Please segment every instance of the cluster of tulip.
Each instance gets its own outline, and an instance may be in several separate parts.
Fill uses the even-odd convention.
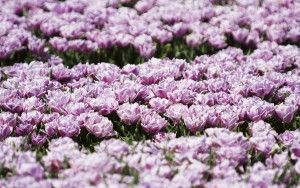
[[[212,56],[203,55],[198,57],[190,63],[180,59],[151,59],[146,63],[138,65],[130,65],[120,68],[115,65],[106,63],[94,64],[79,64],[71,68],[64,67],[57,57],[46,63],[36,61],[29,64],[16,64],[12,66],[0,68],[2,81],[0,87],[0,106],[2,110],[0,114],[0,139],[3,140],[12,134],[20,136],[31,135],[33,144],[42,145],[47,140],[59,136],[76,138],[83,128],[98,138],[105,138],[118,136],[118,130],[113,122],[117,122],[127,129],[134,127],[140,127],[144,133],[151,135],[184,125],[189,132],[195,134],[204,130],[209,127],[219,126],[230,130],[234,130],[244,123],[262,120],[270,122],[275,120],[280,123],[273,125],[278,128],[292,122],[299,111],[300,103],[300,89],[299,62],[300,52],[298,48],[293,46],[280,46],[274,43],[266,42],[250,55],[244,55],[240,49],[228,48]]]
[[[265,1],[255,0],[250,2],[242,0],[228,1],[222,6],[217,0],[192,1],[172,0],[143,0],[139,1],[127,0],[105,0],[101,1],[71,0],[62,1],[52,0],[44,0],[38,1],[26,0],[22,1],[15,0],[11,1],[0,1],[1,16],[0,21],[1,26],[0,35],[0,59],[8,59],[14,52],[26,49],[36,55],[46,59],[53,51],[63,53],[73,51],[85,54],[100,51],[104,49],[121,48],[133,47],[140,56],[147,59],[154,56],[156,52],[162,56],[161,48],[156,45],[162,45],[179,39],[188,46],[196,48],[205,44],[217,49],[222,49],[229,45],[237,44],[249,48],[254,48],[264,40],[280,43],[300,43],[300,26],[299,22],[300,12],[300,2],[295,0],[269,0]],[[176,56],[183,49],[178,49],[178,44],[175,44],[172,50]]]
[[[161,133],[156,135],[153,141],[134,142],[130,145],[122,141],[115,139],[106,140],[95,146],[93,153],[79,148],[78,144],[66,137],[52,140],[49,144],[47,153],[43,157],[38,157],[36,152],[27,151],[30,146],[26,145],[26,139],[22,137],[11,137],[0,143],[0,163],[1,167],[0,173],[7,179],[0,180],[0,187],[43,187],[47,188],[84,187],[152,187],[156,188],[167,187],[227,187],[231,186],[238,187],[279,187],[294,186],[299,183],[300,175],[300,131],[287,131],[279,135],[274,132],[269,124],[259,121],[250,125],[252,138],[248,139],[241,133],[236,133],[224,128],[208,128],[202,137],[186,137],[176,138],[174,133]],[[261,158],[263,162],[257,159]]]
[[[122,187],[162,188],[173,187],[183,188],[194,187],[272,187],[276,188],[295,187],[300,183],[300,0],[101,0],[0,0],[0,187],[9,188],[31,188]]]

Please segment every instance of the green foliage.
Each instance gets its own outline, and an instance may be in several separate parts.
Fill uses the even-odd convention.
[[[99,51],[93,52],[89,52],[83,53],[74,51],[60,52],[57,51],[53,49],[50,50],[52,54],[53,54],[57,55],[63,59],[64,64],[68,66],[68,67],[72,67],[77,64],[80,63],[85,63],[87,62],[91,64],[95,64],[103,62],[111,63],[121,67],[125,66],[127,64],[139,64],[145,61],[132,46],[130,46],[126,48],[120,47],[113,47],[109,49],[97,50]]]
[[[78,136],[73,138],[74,141],[78,143],[81,147],[83,147],[88,150],[92,152],[94,151],[94,147],[98,144],[103,140],[88,132],[88,130],[83,127],[82,127],[79,135]]]
[[[151,139],[152,135],[144,131],[141,126],[137,124],[133,125],[128,125],[121,122],[117,115],[118,114],[113,114],[109,117],[112,122],[113,122],[114,130],[117,131],[118,135],[117,137],[126,142],[132,145],[133,141],[143,141],[149,139]]]
[[[7,168],[2,165],[0,165],[0,179],[7,178],[11,173],[12,175],[12,171],[11,170]]]
[[[273,183],[278,184],[283,184],[287,187],[294,187],[298,185],[299,183],[300,177],[298,173],[294,171],[294,165],[289,161],[287,161],[287,162],[280,171],[277,172],[274,177],[273,182]]]
[[[256,49],[256,45],[254,44],[250,44],[248,45],[237,43],[234,39],[232,35],[227,34],[226,37],[226,44],[227,42],[228,46],[238,48],[242,50],[245,55],[249,55],[250,54]]]
[[[249,122],[243,122],[239,124],[234,130],[234,131],[243,133],[244,136],[247,137],[250,135],[249,128]]]
[[[66,66],[71,67],[79,63],[95,63],[93,64],[104,62],[112,63],[121,67],[125,66],[127,64],[139,64],[143,63],[149,59],[140,56],[138,50],[131,45],[124,47],[116,46],[106,49],[101,49],[94,52],[84,52],[74,51],[70,50],[66,52],[60,52],[54,49],[49,43],[49,36],[44,36],[42,32],[38,30],[33,30],[32,32],[36,37],[45,39],[46,41],[45,45],[49,50],[47,54],[36,55],[25,48],[12,54],[8,59],[4,60],[0,60],[0,66],[8,66],[20,62],[28,63],[34,60],[46,61],[52,55],[56,55],[62,58]],[[183,37],[179,38],[175,38],[171,41],[167,43],[163,44],[156,42],[156,50],[153,57],[160,58],[171,58],[169,59],[178,58],[185,59],[189,61],[194,59],[195,57],[206,54],[209,55],[213,54],[221,50],[213,47],[207,42],[203,44],[196,47],[191,47],[187,45]],[[236,44],[229,35],[227,41],[230,47],[231,46],[242,48],[245,54],[253,53],[254,47],[243,46]]]
[[[177,124],[175,124],[171,122],[169,124],[165,129],[166,132],[171,133],[175,133],[176,135],[176,137],[194,136],[199,136],[203,135],[203,130],[195,131],[197,132],[192,132],[186,128],[185,124],[182,121]]]
[[[199,46],[195,47],[191,47],[186,44],[183,38],[176,38],[171,41],[171,42],[164,44],[162,44],[158,43],[154,57],[159,58],[168,58],[172,59],[173,58],[177,58],[189,60],[192,60],[197,56],[205,54],[210,55],[216,53],[218,50],[214,48],[210,45],[207,43],[205,43]]]
[[[19,51],[17,51],[10,56],[9,58],[4,60],[0,59],[0,66],[9,66],[14,64],[15,63],[24,63],[22,62],[28,63],[32,61],[39,60],[41,60],[41,58],[28,51],[27,49],[23,49]]]
[[[45,145],[36,147],[32,147],[32,151],[35,151],[36,153],[36,157],[37,161],[41,161],[44,155],[45,156],[47,154],[48,150],[48,146],[46,143]]]
[[[121,173],[122,175],[127,176],[132,176],[133,178],[132,186],[133,185],[135,185],[139,183],[139,172],[135,169],[131,167],[127,164],[122,168]]]
[[[284,132],[288,130],[292,131],[295,130],[299,129],[300,127],[300,115],[298,114],[297,114],[293,121],[290,123],[284,123],[280,121],[276,118],[272,118],[267,120],[267,122],[271,124],[272,128],[278,133],[279,133],[279,134]]]
[[[174,161],[174,157],[175,157],[174,153],[173,153],[169,151],[168,150],[165,154],[165,158],[168,162],[173,163]]]
[[[131,1],[124,3],[122,3],[118,6],[123,7],[134,8],[135,4],[139,1],[137,0],[129,0]]]

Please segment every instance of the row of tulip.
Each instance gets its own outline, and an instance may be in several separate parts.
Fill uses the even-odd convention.
[[[169,56],[178,57],[195,57],[194,53],[203,53],[210,51],[207,45],[215,49],[222,49],[229,45],[237,45],[250,49],[254,48],[264,40],[280,43],[300,43],[299,22],[300,14],[299,10],[300,6],[299,1],[291,0],[285,0],[281,1],[273,0],[262,1],[256,0],[250,2],[242,0],[228,1],[226,5],[221,6],[215,1],[209,0],[201,1],[161,0],[142,0],[138,1],[108,0],[101,1],[69,0],[64,1],[50,0],[34,1],[30,0],[0,1],[1,16],[0,21],[1,26],[0,35],[0,59],[16,58],[21,59],[25,56],[31,60],[33,55],[46,60],[54,53],[62,56],[66,55],[66,62],[71,58],[75,61],[80,61],[85,58],[78,58],[79,54],[90,57],[89,61],[96,57],[103,61],[114,60],[129,53],[127,49],[131,49],[129,56],[121,60],[130,63],[135,63],[131,60],[133,55],[140,57],[147,59],[154,56],[159,57]],[[182,55],[182,50],[191,46],[186,55]],[[25,50],[25,55],[16,53]],[[113,48],[117,49],[115,53],[110,53]],[[78,52],[75,58],[73,52]],[[181,39],[179,43],[173,42]],[[199,51],[199,45],[203,49]],[[104,49],[108,50],[101,54]],[[92,56],[93,52],[97,55]]]
[[[199,56],[191,64],[181,59],[151,59],[142,65],[127,65],[121,69],[115,65],[106,63],[94,64],[80,64],[72,68],[64,67],[59,59],[54,57],[48,63],[34,62],[27,64],[17,64],[7,67],[1,67],[0,102],[1,111],[0,118],[0,139],[3,140],[11,135],[25,136],[30,135],[34,143],[41,145],[49,139],[61,136],[77,138],[82,130],[86,130],[91,134],[99,138],[106,138],[121,135],[119,124],[124,131],[137,127],[150,136],[158,132],[171,130],[184,124],[185,128],[194,135],[210,127],[220,126],[232,130],[239,128],[241,124],[262,120],[270,122],[274,120],[280,122],[274,125],[276,130],[284,129],[288,125],[292,125],[295,118],[299,113],[300,103],[299,48],[292,46],[279,46],[274,43],[264,43],[261,49],[257,49],[252,55],[244,55],[240,49],[229,48],[211,56]],[[265,50],[266,45],[269,49]]]
[[[156,135],[152,141],[135,142],[131,145],[116,139],[109,139],[96,145],[92,153],[82,148],[74,141],[66,137],[53,140],[49,143],[48,150],[42,155],[35,151],[30,151],[31,147],[24,137],[11,137],[0,143],[0,167],[0,175],[6,179],[0,179],[0,186],[17,188],[30,187],[58,188],[75,187],[149,187],[158,188],[171,186],[180,188],[184,187],[271,187],[278,188],[290,186],[294,187],[300,182],[300,131],[287,131],[278,135],[266,122],[260,121],[250,125],[251,131],[249,139],[241,133],[233,132],[223,128],[212,128],[206,129],[205,134],[200,137],[186,137],[176,138],[174,133],[161,133]]]

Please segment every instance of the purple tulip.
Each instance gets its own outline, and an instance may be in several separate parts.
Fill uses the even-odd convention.
[[[142,0],[142,1],[137,2],[134,7],[137,11],[141,13],[145,13],[146,12],[154,6],[155,2],[155,0],[151,0],[147,1],[146,0]]]
[[[291,104],[286,104],[282,103],[280,104],[275,107],[275,111],[277,115],[280,119],[282,122],[286,123],[290,123],[293,119],[295,115],[296,111],[297,113],[297,108],[296,106]]]
[[[51,109],[52,111],[57,112],[61,114],[67,114],[67,112],[65,108],[64,109],[65,105],[66,105],[71,102],[71,97],[69,93],[60,91],[61,90],[59,90],[55,91],[49,92],[47,97],[49,101],[48,100],[48,105]]]
[[[127,103],[123,103],[125,104],[120,105],[118,110],[117,111],[118,117],[119,115],[120,120],[126,124],[131,125],[137,123],[140,119],[140,108],[138,103],[132,103],[134,104]]]
[[[33,37],[34,38],[29,38],[28,43],[28,49],[34,53],[38,55],[42,55],[46,49],[44,48],[45,46],[45,40],[40,39]]]
[[[176,134],[174,133],[168,133],[160,132],[156,134],[155,133],[153,140],[159,142],[165,141],[167,140],[171,140],[175,138],[176,138]]]
[[[139,90],[142,86],[141,87],[138,83],[132,82],[127,82],[129,83],[124,83],[120,85],[122,86],[116,88],[115,91],[116,98],[118,102],[122,103],[127,102],[134,101],[134,100],[137,96],[137,90]]]
[[[257,45],[260,41],[259,32],[255,30],[251,30],[249,33],[249,35],[247,37],[246,41],[245,41],[247,45]]]
[[[169,100],[162,98],[153,98],[151,99],[150,99],[149,103],[152,109],[153,109],[158,113],[164,113],[168,107],[170,104],[171,106],[171,102]]]
[[[51,38],[49,42],[53,48],[61,52],[66,52],[68,49],[68,45],[67,41],[68,42],[65,38],[55,37],[53,38]]]
[[[197,94],[196,98],[195,99],[197,104],[207,105],[211,106],[215,105],[215,98],[217,98],[213,96],[215,95],[211,93],[207,93],[205,94]],[[218,99],[219,101],[219,98]]]
[[[1,113],[0,114],[0,121],[2,125],[7,124],[8,126],[15,127],[16,125],[16,114],[14,114],[7,112],[3,112]]]
[[[169,92],[167,96],[169,100],[175,103],[180,103],[188,105],[188,104],[192,104],[195,98],[196,94],[196,93],[190,90],[186,89],[179,89],[175,90],[171,92]]]
[[[271,41],[275,41],[279,43],[282,43],[285,35],[286,35],[285,29],[279,25],[272,25],[271,27],[267,29],[267,33],[266,33],[269,40]]]
[[[16,130],[15,130],[17,134],[17,135],[21,136],[25,136],[30,134],[34,129],[34,126],[31,124],[25,124],[21,123],[16,126]]]
[[[239,120],[239,118],[237,112],[235,110],[231,110],[229,109],[223,112],[221,112],[220,118],[221,122],[221,126],[227,128],[231,130],[232,129],[236,127]]]
[[[250,129],[252,134],[252,137],[250,138],[250,142],[254,147],[257,151],[261,152],[265,155],[268,156],[274,149],[278,148],[278,146],[275,139],[278,135],[277,134],[271,127],[271,125],[262,121],[258,121],[258,122],[252,124]]]
[[[296,31],[299,29],[299,25],[298,27],[294,27],[289,30],[287,34],[287,39],[288,37],[291,41],[296,42],[300,40],[300,36],[298,32]]]
[[[36,145],[41,146],[46,142],[47,136],[46,134],[39,134],[33,133],[31,136],[31,141],[33,145]]]
[[[240,43],[243,43],[247,37],[249,33],[250,32],[246,29],[242,28],[243,29],[239,29],[233,32],[233,36],[234,40],[235,40]]]
[[[293,157],[300,158],[300,147],[298,143],[297,144],[293,144],[291,148],[292,154],[295,156]]]
[[[134,46],[138,49],[140,54],[145,58],[149,58],[153,55],[155,51],[155,47],[152,41],[152,39],[151,37],[144,34],[143,35],[137,36],[134,41]]]
[[[58,56],[53,55],[48,59],[48,63],[51,65],[54,65],[55,66],[63,63],[63,59]]]
[[[262,98],[267,96],[271,93],[274,88],[273,84],[271,82],[265,81],[260,81],[254,80],[254,82],[250,87],[251,92],[257,96]]]
[[[210,79],[212,80],[208,80],[208,87],[209,91],[214,92],[219,92],[224,91],[224,92],[228,91],[229,87],[229,83],[225,80],[221,79]]]
[[[98,113],[96,113],[88,115],[86,122],[85,121],[84,125],[89,132],[100,138],[109,137],[116,135],[116,133],[113,129],[113,125],[111,121],[107,118],[97,114]]]
[[[2,141],[8,137],[10,136],[10,135],[13,131],[13,127],[8,125],[9,124],[3,124],[2,126],[1,124],[0,131],[0,141]]]
[[[188,108],[187,106],[180,103],[176,103],[171,105],[166,109],[165,116],[169,118],[176,123],[178,123],[188,112]]]
[[[42,179],[44,176],[44,170],[42,166],[40,164],[31,162],[24,163],[19,165],[19,167],[17,169],[17,174],[27,176],[25,175],[33,177],[37,181]]]
[[[172,33],[166,30],[160,29],[158,28],[151,31],[152,38],[153,37],[159,41],[159,42],[163,44],[167,42],[170,42],[171,41],[173,37]]]
[[[54,137],[57,133],[57,122],[53,121],[45,123],[45,132],[48,137]]]
[[[192,33],[186,36],[186,41],[187,45],[191,47],[195,47],[199,46],[205,42],[204,36],[198,33]]]
[[[128,155],[129,151],[129,145],[125,142],[118,139],[112,139],[108,140],[104,140],[99,146],[100,147],[95,148],[96,152],[102,153],[100,152],[106,152],[113,156],[120,157],[122,155]]]
[[[248,118],[253,121],[263,120],[271,116],[274,110],[274,107],[270,105],[270,106],[266,104],[259,104],[260,106],[254,104],[254,106],[250,107],[249,108],[246,113],[247,113]]]
[[[57,130],[60,135],[60,136],[65,137],[74,137],[78,136],[80,132],[80,128],[77,121],[75,116],[71,115],[66,115],[68,116],[61,116],[56,122],[57,126]]]
[[[132,35],[128,34],[120,34],[122,33],[116,35],[116,44],[119,46],[124,47],[128,47],[134,39],[134,37]]]
[[[184,122],[186,127],[191,131],[194,132],[204,129],[205,126],[207,122],[208,114],[203,111],[204,109],[199,106],[191,106],[189,109],[189,113],[184,116],[183,119]]]
[[[172,26],[172,30],[171,28],[173,34],[178,37],[186,35],[188,32],[188,26],[186,25],[189,25],[181,22],[177,23],[176,23]],[[187,44],[189,44],[188,41]]]
[[[21,113],[23,110],[23,105],[22,105],[24,101],[23,99],[17,98],[13,98],[9,100],[4,103],[3,106],[5,109],[13,113]]]
[[[68,104],[66,108],[66,109],[68,112],[70,114],[78,116],[79,115],[82,113],[87,112],[91,109],[89,108],[88,108],[86,104],[81,102],[75,103],[72,102]]]
[[[115,65],[106,63],[100,63],[102,64],[98,64],[96,68],[97,70],[97,72],[95,74],[95,79],[101,81],[105,82],[109,84],[115,83],[118,78],[119,78],[120,74],[120,68]]]
[[[225,92],[217,92],[219,93],[215,93],[213,96],[214,99],[217,104],[221,105],[232,104],[233,102],[233,100],[231,96]]]
[[[89,101],[89,105],[96,111],[97,111],[102,115],[107,115],[111,113],[116,111],[118,108],[118,103],[115,98],[111,97],[97,97],[99,98],[92,99]]]
[[[42,122],[43,116],[44,115],[40,112],[38,111],[32,111],[28,112],[23,112],[20,117],[20,121],[24,124],[38,125],[38,124]]]
[[[167,126],[168,122],[157,113],[153,111],[149,111],[151,112],[142,115],[141,118],[141,125],[144,130],[149,133],[156,133],[158,132]]]
[[[279,135],[279,138],[282,143],[286,146],[290,146],[300,138],[300,132],[296,131],[285,131],[285,132]]]
[[[206,71],[206,69],[205,65],[201,64],[195,64],[191,65],[184,73],[183,71],[183,77],[186,79],[191,79],[197,81],[199,81]]]
[[[208,40],[211,45],[216,48],[219,49],[226,47],[227,45],[225,41],[225,39],[226,39],[224,35],[218,34],[216,34],[218,35],[210,36]]]
[[[42,112],[45,110],[45,106],[41,100],[34,96],[32,97],[31,97],[25,100],[23,104],[23,108],[25,112],[27,112],[35,110]]]
[[[72,76],[72,74],[70,70],[66,68],[61,64],[60,65],[52,67],[51,71],[51,75],[53,78],[54,79],[58,81],[62,81],[61,82],[69,80]]]
[[[220,125],[221,123],[220,113],[219,113],[217,109],[212,108],[208,110],[207,124],[213,127],[213,126]]]
[[[131,74],[137,75],[138,73],[138,69],[137,65],[128,64],[126,65],[122,68],[122,74],[128,74],[133,73]]]
[[[0,125],[1,123],[0,132],[0,139],[1,141],[8,137],[13,131],[13,130],[16,125],[16,116],[8,112],[3,112],[5,113],[0,113]]]

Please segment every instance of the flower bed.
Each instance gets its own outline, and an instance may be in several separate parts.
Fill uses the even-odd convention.
[[[99,0],[2,0],[0,6],[0,188],[43,187],[47,188],[108,187],[231,187],[297,187],[300,183],[300,24],[300,3],[296,0],[254,0],[250,1],[238,0]]]
[[[25,187],[29,185],[36,187],[99,187],[165,187],[169,186],[176,187],[191,187],[195,186],[214,187],[232,186],[241,187],[279,187],[294,186],[298,184],[300,176],[300,161],[299,148],[300,131],[287,131],[278,135],[269,124],[259,121],[251,125],[252,136],[248,138],[241,133],[232,132],[224,128],[210,128],[205,130],[205,134],[200,137],[187,137],[175,138],[175,134],[160,134],[155,137],[154,141],[134,142],[130,145],[119,140],[113,139],[106,140],[95,146],[92,153],[80,148],[77,143],[66,137],[53,140],[49,143],[47,154],[39,155],[43,152],[36,152],[26,151],[30,148],[23,137],[11,137],[0,144],[1,151],[0,158],[2,166],[0,173],[6,180],[0,180],[0,185],[4,187]]]
[[[28,0],[22,1],[14,0],[12,1],[2,1],[0,5],[1,13],[0,23],[2,27],[0,34],[0,58],[5,65],[18,61],[31,61],[37,58],[46,61],[52,53],[61,56],[67,65],[73,65],[82,62],[110,62],[123,66],[127,64],[135,64],[143,62],[151,57],[172,57],[192,59],[198,55],[215,52],[228,46],[238,46],[248,53],[252,51],[263,41],[271,41],[281,44],[300,44],[300,33],[299,14],[300,5],[298,1],[280,1],[274,0],[262,1],[256,0],[248,2],[242,0],[232,1],[207,0],[201,1],[159,0],[125,1],[121,0],[111,1],[107,0],[99,1],[70,0],[66,1],[56,1],[50,0],[34,1]]]
[[[179,129],[184,128],[190,133],[195,134],[202,131],[206,128],[218,126],[233,130],[238,129],[244,124],[261,120],[274,124],[274,130],[281,131],[287,129],[296,129],[299,125],[292,124],[299,109],[300,102],[299,87],[299,48],[291,46],[279,46],[272,43],[264,43],[263,48],[267,46],[271,48],[270,50],[257,49],[252,55],[244,55],[240,49],[229,48],[211,56],[199,56],[191,63],[178,59],[151,59],[142,65],[128,65],[121,69],[112,64],[102,63],[95,65],[81,64],[69,69],[53,60],[47,63],[35,62],[29,64],[17,64],[13,66],[1,68],[2,72],[1,95],[0,100],[2,128],[1,141],[13,133],[19,136],[31,135],[34,140],[38,138],[41,144],[47,139],[59,136],[78,137],[82,128],[100,139],[120,135],[124,136],[145,134],[146,138],[161,131],[173,131],[183,134]]]

